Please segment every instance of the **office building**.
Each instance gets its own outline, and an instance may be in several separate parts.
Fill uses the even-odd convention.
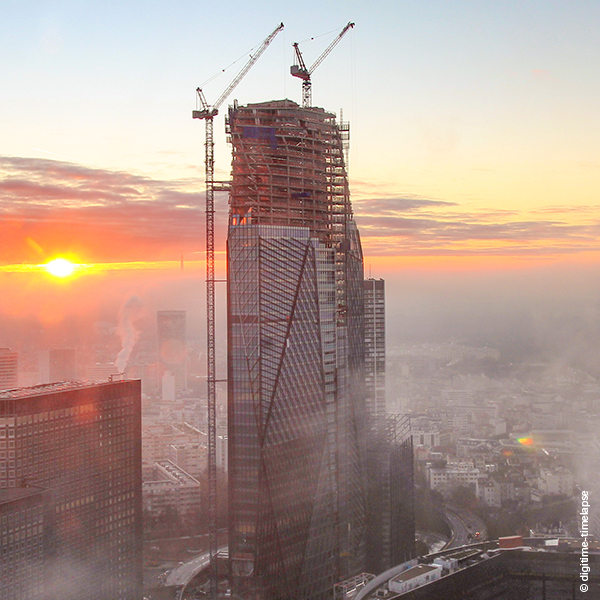
[[[200,483],[186,471],[169,460],[154,463],[153,475],[151,479],[143,482],[143,508],[151,515],[157,517],[171,510],[182,516],[201,513],[201,500]]]
[[[331,595],[334,583],[364,570],[366,543],[365,475],[364,338],[363,262],[358,230],[352,214],[344,157],[345,128],[335,121],[335,115],[318,108],[303,108],[288,100],[232,107],[226,129],[233,148],[233,172],[228,235],[228,420],[231,576],[234,592],[267,600],[288,598],[319,599]]]
[[[168,452],[170,461],[196,479],[200,478],[207,468],[207,449],[205,444],[187,442],[189,443],[177,443],[169,445]]]
[[[52,553],[44,556],[45,578],[44,585],[47,598],[102,600],[136,600],[141,598],[142,535],[141,474],[141,397],[139,381],[121,381],[94,385],[72,383],[52,384],[0,392],[0,492],[9,493],[32,486],[47,488],[51,498],[54,520],[51,533]]]
[[[15,600],[25,598],[29,600],[46,600],[45,572],[45,559],[51,556],[52,550],[51,538],[53,509],[51,505],[49,491],[44,488],[32,486],[0,489],[0,597],[4,600]]]
[[[385,333],[385,283],[383,279],[375,279],[369,278],[364,281],[364,301],[365,311],[364,315],[365,331],[365,383],[367,410],[372,414],[381,414],[386,412],[385,364],[386,358]]]
[[[162,382],[165,373],[171,373],[175,381],[175,394],[180,394],[187,388],[186,351],[186,311],[180,310],[170,310],[166,311],[158,311],[157,315],[158,335],[158,344],[159,382]]]
[[[0,390],[16,388],[18,385],[18,353],[13,351],[9,348],[0,348]]]
[[[385,414],[371,416],[367,457],[368,473],[368,500],[367,571],[376,574],[391,568],[395,565],[409,561],[416,557],[415,539],[414,469],[412,440],[409,415]]]

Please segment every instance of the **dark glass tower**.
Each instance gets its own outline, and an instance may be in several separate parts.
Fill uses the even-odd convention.
[[[230,554],[234,591],[268,599],[296,598],[321,600],[331,594],[335,582],[364,570],[366,541],[364,461],[365,454],[363,267],[360,240],[351,209],[343,149],[343,129],[332,114],[318,108],[302,108],[292,101],[284,100],[231,108],[227,128],[233,148],[233,173],[228,236],[228,327]]]
[[[377,574],[416,557],[415,540],[414,471],[412,440],[409,415],[386,414],[371,415],[367,460],[369,477],[368,500],[367,571]]]

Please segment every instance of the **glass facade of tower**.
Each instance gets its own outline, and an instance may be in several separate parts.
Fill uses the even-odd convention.
[[[410,419],[408,415],[378,413],[371,416],[369,423],[367,462],[369,475],[368,498],[367,571],[377,574],[416,557],[415,541],[414,466],[412,440],[410,429]]]
[[[364,569],[366,545],[366,522],[364,383],[363,270],[360,240],[351,210],[344,162],[342,132],[333,115],[317,108],[303,108],[287,100],[231,108],[227,128],[233,148],[233,174],[228,237],[228,322],[230,553],[233,590],[266,599],[297,598],[321,600],[331,594],[335,582]]]

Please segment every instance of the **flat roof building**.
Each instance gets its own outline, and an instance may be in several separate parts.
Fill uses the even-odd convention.
[[[11,493],[25,486],[40,486],[48,489],[51,496],[53,518],[51,556],[45,555],[45,594],[63,600],[136,600],[141,598],[142,537],[141,478],[141,397],[139,381],[120,381],[113,383],[94,384],[72,383],[52,384],[0,392],[0,493]]]
[[[193,513],[200,513],[201,507],[200,482],[170,460],[155,462],[153,478],[143,482],[143,508],[154,516],[158,516],[170,509],[175,511],[181,516]]]

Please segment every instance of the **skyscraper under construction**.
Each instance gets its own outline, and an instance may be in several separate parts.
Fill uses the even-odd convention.
[[[228,321],[230,562],[234,592],[272,600],[288,598],[321,599],[328,595],[337,581],[364,570],[366,545],[365,431],[364,382],[363,263],[359,233],[352,214],[344,155],[344,138],[348,129],[321,108],[303,108],[288,99],[230,108],[227,128],[233,152],[228,241]]]

